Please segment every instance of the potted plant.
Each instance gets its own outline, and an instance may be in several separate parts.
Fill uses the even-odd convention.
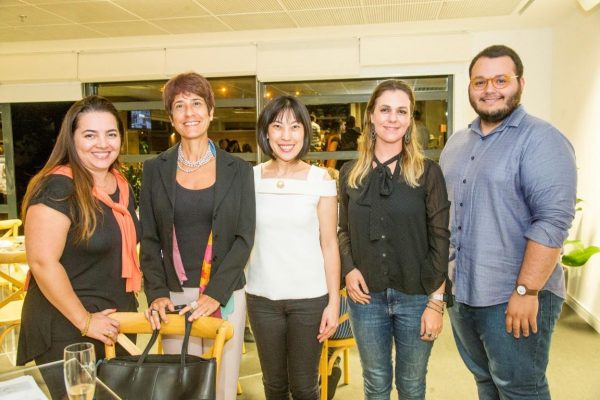
[[[594,255],[600,252],[600,247],[594,246],[593,245],[589,246],[584,245],[581,240],[565,240],[563,248],[567,248],[570,251],[564,251],[561,260],[563,265],[571,267],[580,267],[586,264],[589,259]],[[584,200],[578,198],[575,203],[578,204]],[[582,207],[577,207],[575,212],[581,211]]]

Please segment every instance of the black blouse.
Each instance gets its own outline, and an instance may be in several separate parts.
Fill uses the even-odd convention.
[[[177,242],[186,275],[188,279],[183,283],[184,287],[198,288],[200,283],[201,268],[212,226],[215,186],[213,185],[207,188],[198,190],[185,188],[176,182],[176,188],[174,214],[174,223],[176,231]]]
[[[122,265],[121,234],[116,220],[111,209],[100,201],[101,211],[97,211],[97,226],[89,241],[77,242],[75,230],[78,222],[71,218],[71,207],[78,207],[69,200],[73,192],[73,182],[70,178],[60,175],[51,175],[45,178],[41,192],[31,201],[31,205],[41,203],[62,213],[71,219],[71,225],[60,261],[76,294],[88,312],[93,313],[112,308],[122,311],[136,311],[137,302],[134,294],[125,292],[125,280],[121,277]],[[17,354],[17,364],[22,365],[41,355],[48,350],[53,341],[62,341],[79,338],[94,342],[90,337],[81,338],[80,331],[45,298],[33,276],[32,276],[22,310],[22,321]],[[130,186],[129,211],[133,217],[137,238],[140,238],[140,228],[135,209],[135,200]],[[110,196],[114,201],[118,201],[119,191],[117,187],[117,191]]]
[[[377,173],[374,169],[366,177],[361,187],[354,189],[350,188],[347,183],[349,173],[356,161],[348,162],[340,172],[340,202],[339,229],[338,233],[343,277],[356,267],[360,270],[371,293],[393,288],[407,294],[430,294],[436,290],[446,281],[446,293],[450,293],[450,283],[448,276],[449,230],[449,203],[444,179],[440,168],[435,162],[425,159],[423,175],[419,178],[419,187],[413,188],[406,184],[401,175],[392,181],[391,194],[384,196],[379,194],[379,189],[375,191],[368,189],[372,185],[379,185]]]

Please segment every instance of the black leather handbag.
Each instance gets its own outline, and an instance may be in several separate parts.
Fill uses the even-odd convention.
[[[159,355],[152,355],[148,354],[158,337],[159,331],[155,329],[148,344],[142,354],[137,356],[119,356],[112,359],[100,361],[97,371],[98,378],[124,400],[214,400],[216,389],[216,359],[207,359],[187,354],[192,323],[188,321],[189,314],[186,314],[185,331],[181,354]]]

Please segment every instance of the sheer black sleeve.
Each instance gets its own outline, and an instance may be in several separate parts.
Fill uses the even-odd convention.
[[[341,167],[339,178],[339,207],[338,230],[338,237],[341,261],[341,280],[343,285],[345,276],[353,269],[355,268],[355,264],[353,260],[351,247],[350,234],[348,222],[348,204],[349,200],[347,191],[348,187],[348,175],[353,164],[353,162],[348,162]]]
[[[446,281],[446,293],[451,293],[451,283],[448,278],[448,267],[449,245],[450,234],[449,229],[449,214],[450,204],[448,197],[444,178],[441,169],[438,164],[430,160],[426,160],[425,169],[421,182],[426,191],[427,232],[428,240],[428,251],[425,263],[421,272],[422,283],[425,289],[427,294],[434,292]]]

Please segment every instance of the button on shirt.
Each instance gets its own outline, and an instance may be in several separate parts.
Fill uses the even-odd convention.
[[[475,119],[468,129],[460,131],[451,136],[441,155],[440,162],[446,180],[451,207],[450,213],[451,239],[450,260],[450,276],[453,281],[456,301],[473,306],[489,306],[507,302],[513,292],[520,270],[527,241],[531,240],[548,247],[560,248],[566,238],[575,213],[576,186],[575,152],[566,137],[550,124],[526,113],[520,105],[496,129],[484,136],[480,129],[480,118]],[[558,263],[544,288],[563,298],[565,297],[564,278],[561,267]]]
[[[408,186],[401,177],[392,182],[393,189],[389,195],[374,199],[370,195],[369,185],[376,185],[374,170],[369,173],[360,187],[355,189],[348,186],[348,175],[356,161],[349,162],[340,170],[340,211],[338,235],[339,239],[342,273],[342,278],[354,268],[358,268],[362,274],[370,291],[377,292],[392,288],[407,294],[429,294],[438,289],[447,277],[449,237],[448,224],[448,215],[449,205],[444,180],[439,165],[430,160],[425,160],[423,175],[419,179],[419,186],[415,188]],[[376,190],[379,197],[379,185]]]

